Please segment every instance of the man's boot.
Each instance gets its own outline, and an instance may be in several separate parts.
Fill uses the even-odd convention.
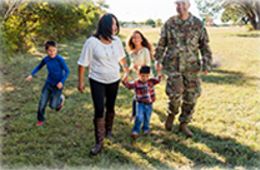
[[[193,134],[190,129],[189,129],[187,125],[189,124],[185,123],[181,123],[179,128],[180,132],[181,132],[187,136],[188,137],[192,137],[193,135]]]
[[[171,131],[172,129],[173,123],[175,116],[174,114],[169,114],[165,123],[165,126],[166,130]]]
[[[103,142],[105,134],[105,123],[104,118],[96,118],[92,121],[94,122],[95,130],[95,138],[96,142],[95,146],[91,149],[90,154],[92,155],[96,155],[101,152],[101,151],[103,147]]]

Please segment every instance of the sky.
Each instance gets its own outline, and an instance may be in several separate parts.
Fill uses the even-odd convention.
[[[105,0],[105,4],[109,5],[109,9],[108,12],[115,14],[120,21],[145,21],[150,18],[155,20],[157,19],[161,19],[165,21],[170,17],[173,15],[176,15],[175,5],[174,0]],[[190,0],[191,4],[190,12],[194,14],[195,16],[200,17],[199,12],[195,3],[194,0]]]

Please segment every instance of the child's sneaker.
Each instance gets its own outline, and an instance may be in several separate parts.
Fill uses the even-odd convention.
[[[144,135],[150,135],[151,131],[150,133],[150,130],[145,130],[144,133]]]
[[[65,97],[62,93],[61,97],[61,101],[62,99],[61,103],[56,110],[56,111],[60,111],[64,105],[65,101]]]
[[[38,121],[36,125],[39,126],[37,127],[43,126],[44,122],[42,121]]]
[[[138,133],[134,132],[132,132],[131,137],[133,140],[136,140],[138,137],[139,136]]]

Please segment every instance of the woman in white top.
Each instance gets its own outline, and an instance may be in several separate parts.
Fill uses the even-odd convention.
[[[128,69],[127,63],[125,57],[126,56],[122,44],[121,40],[116,36],[119,32],[119,23],[116,17],[112,14],[105,14],[100,18],[97,29],[95,34],[87,39],[83,47],[78,63],[79,67],[78,72],[79,72],[78,77],[79,79],[78,88],[80,92],[84,92],[84,79],[85,67],[89,67],[89,71],[88,76],[90,84],[90,88],[95,111],[94,121],[96,145],[92,148],[90,153],[94,155],[98,154],[102,149],[103,145],[103,140],[105,136],[111,139],[112,135],[112,128],[115,112],[114,108],[119,85],[120,81],[120,63],[126,73]],[[104,117],[104,112],[106,113]]]
[[[132,34],[128,42],[128,47],[130,50],[130,57],[131,63],[130,70],[133,70],[136,74],[133,76],[136,77],[139,73],[139,71],[142,66],[150,66],[153,64],[151,63],[152,57],[152,50],[151,45],[147,39],[140,31],[136,30],[132,33]],[[136,114],[136,101],[134,96],[132,104],[132,115],[131,119],[132,121]],[[151,76],[153,76],[152,72],[151,71]]]

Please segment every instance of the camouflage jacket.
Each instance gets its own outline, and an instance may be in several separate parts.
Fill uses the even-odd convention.
[[[181,20],[178,16],[174,16],[169,19],[164,25],[161,31],[161,36],[158,43],[157,47],[155,51],[155,58],[158,62],[162,63],[166,72],[190,72],[209,71],[211,70],[212,54],[208,44],[209,40],[207,32],[201,21],[190,13],[190,17],[186,20]],[[201,55],[200,58],[199,51]]]

